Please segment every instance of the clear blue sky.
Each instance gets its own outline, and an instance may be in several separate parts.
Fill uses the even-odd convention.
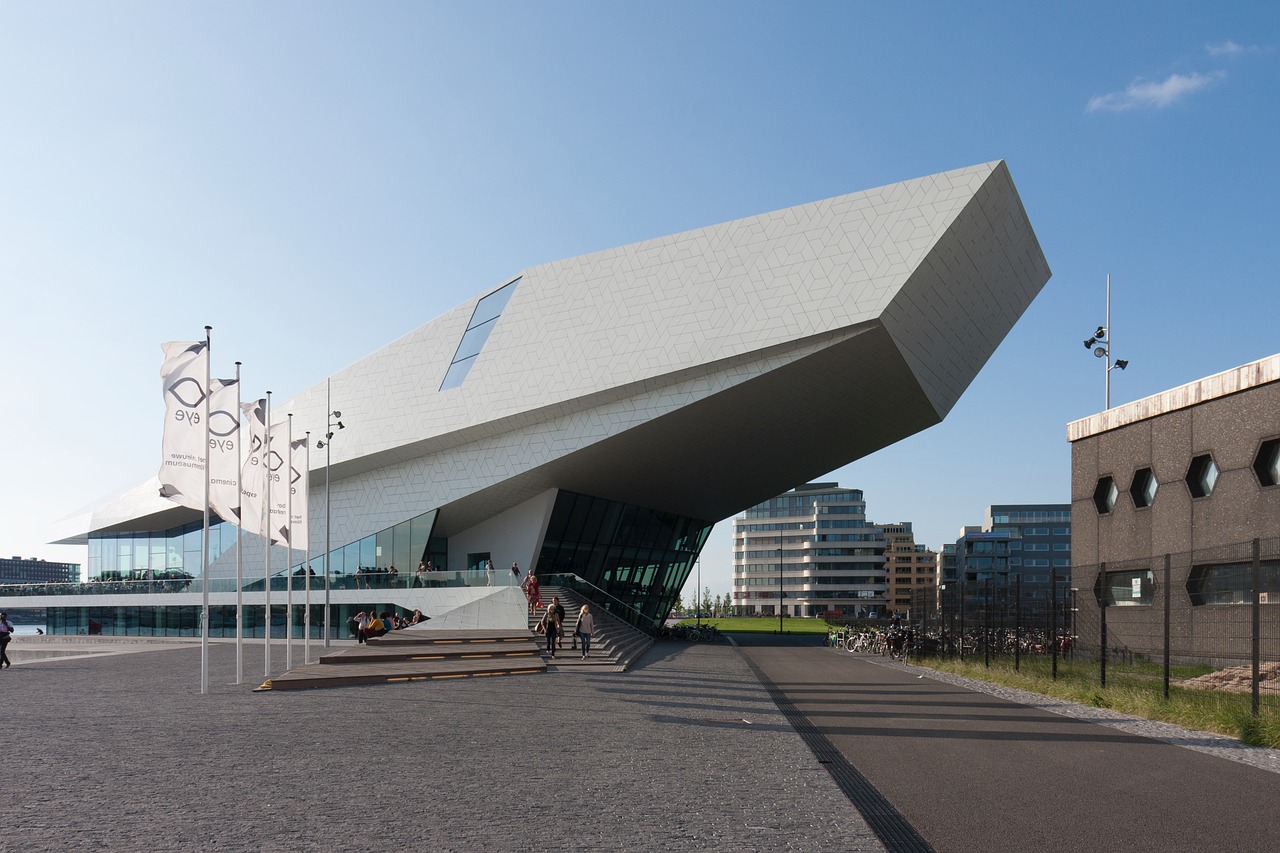
[[[1115,353],[1133,364],[1112,377],[1116,404],[1280,352],[1276,243],[1279,234],[1280,7],[1267,3],[684,3],[8,2],[0,5],[0,396],[8,410],[0,434],[0,554],[84,561],[84,549],[47,546],[52,522],[152,474],[160,457],[159,343],[214,329],[215,364],[244,361],[245,390],[287,398],[526,266],[986,161],[1006,159],[1055,276],[943,424],[828,476],[864,492],[874,521],[914,521],[918,540],[936,549],[995,503],[1069,501],[1069,453],[1064,424],[1103,409],[1103,366],[1080,343],[1103,320],[1105,275],[1112,274]],[[728,523],[718,525],[702,561],[703,584],[719,594],[730,588]]]

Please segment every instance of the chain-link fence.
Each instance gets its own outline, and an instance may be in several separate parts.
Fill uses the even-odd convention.
[[[954,656],[1104,687],[1151,694],[1153,701],[1176,700],[1222,714],[1280,715],[1280,539],[1265,539],[1230,546],[1124,562],[1074,566],[1070,579],[1051,576],[1050,583],[1028,588],[1017,578],[949,584],[941,590],[917,591],[911,619],[916,654]]]

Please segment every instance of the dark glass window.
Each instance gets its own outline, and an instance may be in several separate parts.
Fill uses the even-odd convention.
[[[1099,514],[1108,514],[1113,510],[1118,496],[1118,490],[1114,481],[1109,475],[1099,479],[1093,494],[1095,506]]]
[[[1130,571],[1099,573],[1094,586],[1094,593],[1100,607],[1106,595],[1106,607],[1151,605],[1154,599],[1155,587],[1154,574],[1146,569]]]
[[[1186,583],[1187,592],[1192,605],[1243,604],[1252,604],[1253,570],[1251,561],[1193,566]],[[1265,603],[1280,602],[1280,560],[1263,560],[1260,567],[1261,578],[1260,589]]]
[[[1192,461],[1185,478],[1187,484],[1193,498],[1201,498],[1210,496],[1215,486],[1219,471],[1210,454],[1205,454],[1195,457]]]
[[[1253,463],[1253,467],[1260,484],[1265,487],[1270,486],[1280,485],[1280,439],[1270,439],[1262,443]]]

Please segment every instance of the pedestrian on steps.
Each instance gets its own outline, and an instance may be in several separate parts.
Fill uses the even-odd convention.
[[[584,660],[588,658],[590,649],[591,638],[594,631],[594,620],[588,604],[584,603],[581,608],[578,617],[576,631],[576,636],[580,639],[582,648],[581,658]]]

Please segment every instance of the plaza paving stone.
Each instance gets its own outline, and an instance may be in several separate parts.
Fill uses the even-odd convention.
[[[883,848],[732,647],[660,643],[627,674],[560,673],[323,690],[253,693],[263,674],[261,643],[246,645],[246,683],[234,686],[234,645],[215,641],[210,647],[210,693],[199,694],[199,644],[134,645],[127,654],[42,660],[31,655],[0,674],[0,695],[5,714],[0,830],[7,850],[295,850],[400,849],[444,851],[626,850],[879,851]],[[282,670],[283,649],[273,653]]]

